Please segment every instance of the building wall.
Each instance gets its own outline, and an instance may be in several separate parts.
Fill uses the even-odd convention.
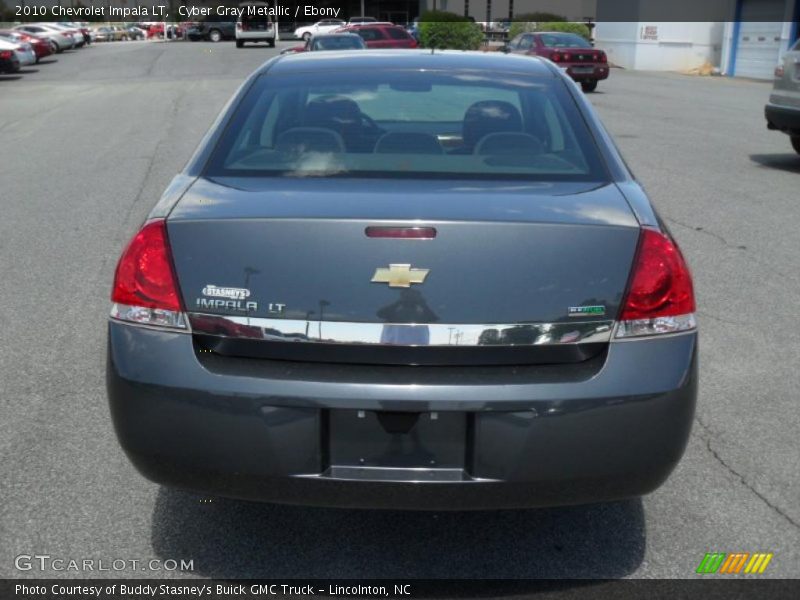
[[[534,12],[548,12],[561,15],[572,21],[582,21],[586,19],[595,19],[597,0],[537,0],[533,2],[529,0],[420,0],[420,11],[433,10],[441,10],[472,17],[479,22],[496,21],[522,14]],[[487,19],[487,7],[491,3],[490,17]],[[465,6],[468,1],[468,10],[465,15]]]
[[[611,62],[624,68],[632,69],[666,71],[686,71],[699,67],[708,62],[715,66],[719,65],[721,55],[724,27],[724,23],[716,22],[659,22],[655,23],[641,22],[598,22],[595,29],[595,41],[597,46],[605,50]]]
[[[774,60],[775,66],[779,63],[785,53],[794,42],[800,34],[797,21],[800,21],[800,0],[785,0],[784,12],[780,29],[780,40],[779,47]],[[737,36],[741,27],[735,21],[736,9],[730,22],[725,23],[723,37],[720,68],[723,74],[730,76],[737,76],[734,57],[737,52]],[[770,78],[772,73],[768,72],[763,77]]]

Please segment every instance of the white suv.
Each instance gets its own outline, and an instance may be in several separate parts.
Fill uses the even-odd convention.
[[[278,38],[277,25],[267,13],[268,5],[266,2],[244,2],[239,5],[243,12],[237,21],[235,31],[236,44],[237,48],[242,48],[245,42],[266,42],[270,47],[274,47]]]

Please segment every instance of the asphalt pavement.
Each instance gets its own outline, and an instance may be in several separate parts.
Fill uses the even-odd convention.
[[[694,271],[701,333],[701,383],[697,419],[685,457],[665,486],[641,500],[559,509],[457,513],[363,511],[282,506],[214,499],[162,488],[143,479],[126,460],[114,437],[104,391],[105,327],[113,269],[121,249],[190,154],[220,109],[248,73],[277,51],[260,46],[237,50],[232,43],[138,43],[99,45],[53,58],[16,76],[0,76],[0,374],[0,577],[86,576],[169,577],[603,577],[692,577],[705,552],[774,552],[765,576],[800,577],[800,340],[797,329],[800,288],[800,161],[784,135],[766,131],[762,109],[771,88],[763,82],[615,70],[590,98],[681,245]],[[31,553],[66,559],[193,560],[193,572],[125,570],[110,572],[16,570],[15,557]]]

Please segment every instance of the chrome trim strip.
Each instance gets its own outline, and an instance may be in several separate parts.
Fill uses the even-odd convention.
[[[609,342],[614,328],[614,320],[554,323],[493,324],[411,324],[373,323],[256,318],[242,316],[189,313],[188,318],[194,333],[223,337],[285,342],[310,342],[314,343],[421,346],[535,346]]]

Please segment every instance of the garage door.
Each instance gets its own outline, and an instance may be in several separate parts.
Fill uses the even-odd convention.
[[[741,0],[741,8],[740,25],[737,43],[737,51],[735,69],[735,76],[769,79],[773,78],[774,68],[778,64],[781,47],[781,35],[785,10],[785,0]]]

